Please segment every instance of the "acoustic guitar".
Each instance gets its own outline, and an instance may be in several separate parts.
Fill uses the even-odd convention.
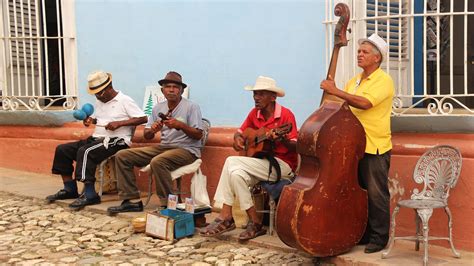
[[[292,130],[292,123],[287,123],[275,128],[271,129],[263,128],[263,127],[257,130],[250,128],[245,129],[242,134],[244,139],[244,149],[239,152],[239,156],[255,157],[258,153],[265,152],[272,152],[273,148],[273,141],[269,140],[269,136],[273,134],[277,135],[278,137],[282,137],[288,133]]]

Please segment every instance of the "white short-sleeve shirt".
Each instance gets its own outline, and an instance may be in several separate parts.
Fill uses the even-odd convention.
[[[146,116],[146,115],[130,96],[128,96],[119,91],[115,97],[106,103],[97,100],[95,104],[95,109],[91,117],[97,119],[97,123],[92,137],[118,137],[124,139],[128,146],[131,144],[131,140],[134,130],[134,126],[123,126],[113,131],[105,129],[105,126],[110,122],[127,120],[131,118],[136,118]]]

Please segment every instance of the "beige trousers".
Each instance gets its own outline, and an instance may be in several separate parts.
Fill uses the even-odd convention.
[[[221,209],[223,204],[233,206],[235,197],[239,198],[240,208],[245,211],[254,205],[251,195],[250,189],[256,184],[261,181],[275,181],[277,178],[276,172],[273,168],[271,175],[268,177],[269,167],[269,161],[265,159],[261,159],[249,157],[237,156],[231,156],[226,159],[217,188],[214,198],[214,206]],[[294,176],[292,170],[288,164],[280,159],[276,158],[281,168],[281,178],[285,178],[288,179]]]

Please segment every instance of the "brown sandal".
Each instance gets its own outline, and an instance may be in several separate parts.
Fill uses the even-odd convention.
[[[247,225],[246,230],[239,235],[239,240],[244,241],[249,240],[262,235],[266,234],[266,230],[264,229],[262,224],[257,224],[250,221],[249,222]]]
[[[216,236],[228,231],[230,231],[236,228],[235,222],[234,222],[233,218],[230,220],[222,220],[218,218],[216,218],[212,223],[207,226],[202,230],[201,229],[200,235],[203,236],[209,237],[210,236]]]

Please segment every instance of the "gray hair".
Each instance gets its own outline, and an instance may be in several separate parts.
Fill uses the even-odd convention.
[[[360,44],[368,44],[372,47],[371,52],[373,55],[377,55],[380,56],[380,60],[379,65],[380,67],[380,63],[381,64],[383,60],[383,56],[379,50],[375,45],[368,41],[364,41]]]

